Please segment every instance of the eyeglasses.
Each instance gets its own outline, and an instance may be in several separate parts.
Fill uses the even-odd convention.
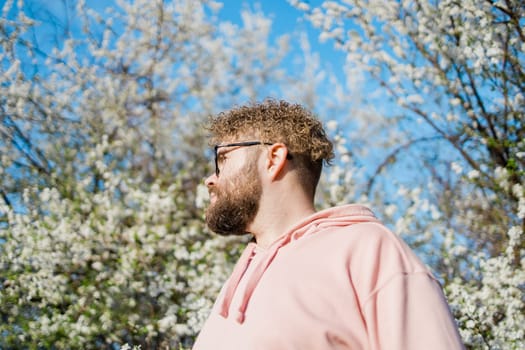
[[[228,147],[235,147],[233,146],[241,147],[245,147],[257,145],[272,145],[272,143],[265,142],[259,141],[247,141],[243,142],[239,142],[220,145],[215,145],[214,147],[215,173],[218,178],[220,172],[219,168],[218,151],[219,148]]]

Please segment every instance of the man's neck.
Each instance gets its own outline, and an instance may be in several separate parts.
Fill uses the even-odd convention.
[[[312,201],[305,197],[301,198],[300,194],[295,195],[281,196],[287,198],[279,198],[271,201],[262,199],[260,204],[259,211],[255,219],[249,227],[249,231],[254,235],[257,245],[261,248],[266,249],[281,236],[302,220],[315,213],[315,209]]]

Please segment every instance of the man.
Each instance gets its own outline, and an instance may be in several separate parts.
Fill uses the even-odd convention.
[[[369,209],[355,204],[332,208],[317,212],[314,208],[314,195],[324,161],[328,163],[333,157],[333,147],[319,121],[301,106],[281,101],[268,100],[262,103],[239,107],[212,118],[209,126],[215,145],[215,173],[205,180],[210,194],[210,203],[206,213],[206,221],[211,230],[222,235],[250,233],[255,239],[246,248],[220,294],[194,345],[194,350],[311,349],[463,349],[453,318],[438,283],[422,263],[404,243],[377,220]]]

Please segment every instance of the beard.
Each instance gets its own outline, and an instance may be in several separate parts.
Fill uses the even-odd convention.
[[[254,219],[258,211],[262,188],[259,176],[256,166],[256,162],[252,162],[234,176],[235,179],[224,185],[224,189],[213,189],[215,196],[215,202],[210,204],[206,211],[206,222],[210,230],[220,235],[242,235],[247,233],[247,227]]]

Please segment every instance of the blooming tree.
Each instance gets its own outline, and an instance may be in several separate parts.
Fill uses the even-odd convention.
[[[384,215],[426,259],[441,277],[458,321],[466,345],[471,348],[502,349],[518,349],[524,346],[525,240],[522,233],[525,223],[524,181],[525,177],[525,89],[525,7],[522,1],[386,1],[364,0],[326,1],[315,7],[304,1],[291,0],[291,4],[300,9],[319,31],[321,40],[332,40],[335,47],[346,54],[348,74],[363,73],[371,82],[369,101],[382,117],[378,124],[371,118],[365,126],[374,141],[366,147],[369,152],[380,155],[377,167],[369,175],[367,198],[378,205]],[[383,199],[385,193],[397,196],[398,200]]]
[[[241,25],[219,20],[220,4],[213,1],[138,1],[118,1],[107,9],[92,9],[84,0],[52,8],[37,1],[5,1],[0,20],[0,180],[0,348],[114,348],[126,343],[152,348],[177,347],[191,342],[239,251],[238,240],[212,238],[203,224],[202,208],[206,193],[198,185],[210,170],[201,124],[206,116],[239,102],[277,94],[276,86],[295,80],[283,73],[280,62],[289,48],[286,35],[270,41],[271,20],[256,11],[243,11]]]

